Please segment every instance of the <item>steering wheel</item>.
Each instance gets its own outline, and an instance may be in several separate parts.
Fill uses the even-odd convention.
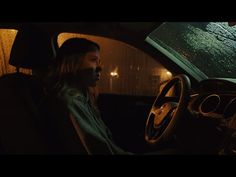
[[[189,77],[183,74],[182,74],[174,77],[166,84],[160,93],[156,98],[153,104],[146,122],[145,131],[145,140],[150,144],[158,144],[164,140],[166,140],[170,138],[182,117],[187,106],[189,99],[189,91],[191,87],[191,83]],[[180,83],[180,89],[179,96],[177,97],[167,97],[166,95],[175,84],[178,84],[176,83]]]

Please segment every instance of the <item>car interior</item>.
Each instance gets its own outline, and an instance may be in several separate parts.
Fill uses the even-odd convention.
[[[165,149],[178,149],[173,154],[226,154],[232,155],[236,153],[235,135],[236,103],[236,90],[235,69],[236,63],[232,60],[225,62],[219,61],[220,66],[227,65],[222,69],[229,70],[230,78],[226,78],[226,75],[220,75],[223,71],[218,72],[217,59],[205,64],[195,58],[197,52],[203,53],[204,49],[193,46],[194,50],[188,53],[180,48],[185,46],[180,43],[176,36],[181,36],[168,29],[187,29],[199,31],[203,28],[208,30],[207,25],[199,26],[192,24],[188,26],[182,26],[177,23],[149,22],[94,22],[62,23],[0,23],[0,32],[1,50],[0,57],[1,63],[0,84],[0,154],[87,154],[77,134],[72,122],[68,118],[68,111],[62,101],[48,98],[42,82],[43,74],[50,62],[55,59],[58,49],[65,40],[74,37],[84,37],[98,42],[101,46],[103,65],[103,74],[98,86],[99,90],[98,105],[102,118],[111,131],[115,142],[124,150],[138,154],[162,152],[169,155],[169,151]],[[234,35],[235,25],[230,28],[220,31],[223,35],[216,37],[223,42],[224,33],[230,33],[230,42],[235,44],[236,39]],[[174,58],[180,58],[179,54],[174,52],[170,54],[166,51],[173,51],[175,46],[180,53],[196,62],[196,66],[190,65],[187,59],[177,63]],[[206,65],[205,74],[210,67],[216,67],[217,72],[212,72],[206,77],[199,68]],[[165,34],[168,38],[169,46],[164,43],[161,34]],[[229,51],[236,55],[236,50],[227,43],[226,45],[231,47]],[[196,32],[191,37],[192,41],[188,44],[192,46]],[[207,45],[202,36],[200,45]],[[188,42],[187,35],[183,35],[183,39]],[[209,27],[211,33],[217,33]]]

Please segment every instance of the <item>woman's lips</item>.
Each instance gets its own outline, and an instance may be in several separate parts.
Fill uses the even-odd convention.
[[[95,79],[96,81],[100,80],[100,73],[96,73],[95,75]]]

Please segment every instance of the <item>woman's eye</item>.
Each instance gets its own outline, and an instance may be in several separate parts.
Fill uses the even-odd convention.
[[[93,58],[89,61],[96,62],[97,60],[97,58]]]

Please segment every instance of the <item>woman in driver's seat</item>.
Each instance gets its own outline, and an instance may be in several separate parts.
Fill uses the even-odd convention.
[[[73,38],[64,42],[62,46],[59,48],[58,55],[54,63],[52,64],[46,79],[50,84],[50,89],[56,92],[57,97],[62,100],[66,104],[70,114],[68,120],[71,119],[81,141],[88,154],[130,154],[132,153],[126,152],[117,146],[112,140],[110,132],[102,120],[96,105],[96,98],[95,89],[96,83],[100,78],[101,67],[100,66],[100,49],[99,45],[92,41],[82,38]]]

